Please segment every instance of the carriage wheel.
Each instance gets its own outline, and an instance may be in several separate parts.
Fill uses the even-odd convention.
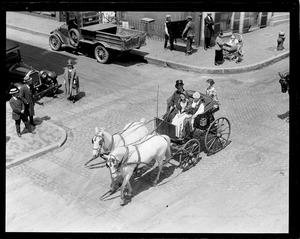
[[[215,153],[223,149],[227,144],[230,136],[231,128],[230,123],[228,119],[224,117],[221,117],[212,122],[206,133],[204,141],[205,142],[205,146],[208,152],[211,153]]]
[[[183,169],[187,169],[191,167],[192,165],[196,163],[197,160],[200,153],[200,142],[196,139],[191,139],[182,147],[181,152],[179,158],[180,165],[179,167]]]

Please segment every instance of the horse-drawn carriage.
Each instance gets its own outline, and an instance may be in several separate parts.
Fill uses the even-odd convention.
[[[204,105],[204,112],[196,117],[194,123],[194,130],[191,138],[180,138],[176,137],[176,126],[158,117],[154,118],[154,131],[149,133],[144,120],[127,124],[121,132],[111,135],[102,129],[95,128],[95,135],[92,140],[94,146],[93,151],[94,158],[84,165],[89,168],[96,165],[89,164],[100,155],[104,161],[99,164],[105,164],[109,168],[112,182],[110,191],[102,196],[101,201],[108,193],[113,194],[119,188],[121,188],[121,205],[125,204],[126,199],[131,198],[132,189],[129,181],[131,177],[138,169],[150,164],[154,158],[158,166],[158,173],[153,185],[156,185],[158,181],[164,165],[168,163],[173,159],[179,162],[178,167],[186,170],[195,165],[199,160],[199,155],[202,150],[207,153],[213,154],[228,146],[231,129],[230,123],[227,118],[223,117],[215,119],[213,115],[217,102],[207,95],[201,94]],[[157,166],[153,165],[152,169]]]
[[[157,134],[161,134],[168,135],[170,138],[172,143],[171,147],[173,154],[173,158],[179,160],[179,166],[185,170],[194,165],[198,160],[201,150],[211,155],[221,150],[226,147],[229,141],[230,134],[231,130],[231,126],[229,121],[226,117],[221,117],[215,120],[213,115],[216,111],[214,106],[218,103],[212,99],[212,98],[204,94],[200,94],[204,104],[204,112],[196,117],[194,123],[194,129],[192,133],[192,137],[180,138],[176,136],[176,126],[160,118],[155,118],[155,130]]]

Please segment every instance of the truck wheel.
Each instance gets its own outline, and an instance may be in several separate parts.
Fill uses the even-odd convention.
[[[69,35],[70,44],[73,46],[77,47],[79,44],[80,34],[78,30],[74,28],[71,28],[68,33]]]
[[[94,51],[95,57],[97,61],[103,64],[107,62],[109,58],[109,53],[105,47],[101,45],[97,45],[99,46],[96,46]]]
[[[60,39],[57,35],[53,34],[51,36],[50,34],[49,40],[49,44],[51,49],[55,51],[58,51],[61,47],[62,43]]]

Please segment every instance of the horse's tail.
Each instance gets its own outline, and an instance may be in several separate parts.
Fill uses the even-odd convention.
[[[167,142],[167,147],[165,155],[166,159],[166,160],[170,160],[172,156],[171,153],[171,141],[169,136],[165,135],[161,135]]]

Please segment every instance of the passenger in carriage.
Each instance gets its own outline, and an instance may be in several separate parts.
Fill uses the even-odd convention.
[[[178,102],[180,98],[180,94],[182,93],[186,94],[186,92],[183,87],[184,85],[183,81],[181,80],[177,80],[175,86],[176,90],[172,95],[172,96],[167,99],[167,110],[164,116],[163,117],[164,120],[168,122],[172,122],[172,121],[178,111],[174,110],[179,108],[178,103]]]
[[[193,101],[190,105],[186,110],[186,112],[188,115],[184,120],[183,124],[182,137],[185,138],[190,138],[193,136],[191,135],[194,129],[193,125],[194,123],[195,118],[200,114],[203,114],[204,112],[204,108],[205,108],[203,100],[199,92],[195,92],[193,95]]]
[[[177,112],[172,121],[172,125],[176,125],[176,135],[177,137],[181,137],[182,136],[182,132],[183,124],[185,118],[189,116],[188,115],[186,112],[186,110],[190,103],[188,98],[184,92],[180,93],[180,98],[177,105],[178,107],[175,111]]]
[[[214,87],[214,83],[215,83],[213,79],[208,79],[206,82],[207,86],[206,91],[205,90],[206,95],[210,96],[211,98],[217,102],[217,104],[213,106],[212,115],[213,117],[214,112],[215,112],[219,110],[219,105],[221,105],[218,98],[217,93],[217,92]]]

